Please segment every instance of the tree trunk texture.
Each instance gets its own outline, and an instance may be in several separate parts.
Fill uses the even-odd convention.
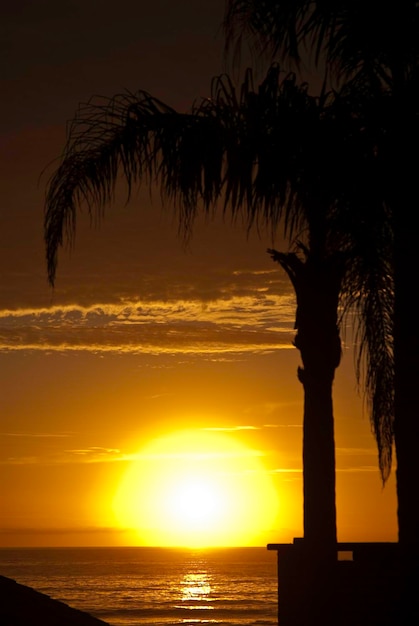
[[[336,525],[335,462],[334,425],[332,391],[335,369],[340,363],[341,345],[338,327],[338,302],[342,272],[336,258],[320,258],[306,250],[304,260],[294,254],[277,253],[272,256],[287,272],[294,286],[297,297],[296,329],[295,346],[300,350],[303,367],[298,369],[298,375],[304,389],[303,448],[304,538],[304,543],[315,561],[325,564],[334,562],[337,558],[336,553],[337,534]]]
[[[304,389],[303,452],[304,537],[312,550],[316,551],[321,550],[325,555],[336,555],[337,532],[336,527],[335,457],[333,403],[332,399],[332,388],[335,370],[340,361],[341,347],[337,323],[338,292],[336,288],[335,273],[330,263],[318,262],[308,258],[302,268],[300,279],[297,286],[297,333],[294,344],[300,350],[303,366],[299,371],[299,377]]]
[[[298,369],[298,375],[304,389],[303,440],[303,514],[305,562],[303,600],[310,608],[304,623],[310,626],[321,624],[332,626],[336,624],[336,599],[335,586],[337,551],[334,424],[332,390],[335,370],[340,361],[341,345],[337,322],[340,275],[337,271],[338,264],[309,253],[295,276],[297,305],[295,346],[300,350],[303,367]]]

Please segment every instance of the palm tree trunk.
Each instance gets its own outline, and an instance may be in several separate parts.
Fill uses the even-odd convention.
[[[335,492],[335,455],[332,389],[335,370],[339,363],[341,347],[337,324],[338,293],[335,292],[333,277],[328,266],[313,266],[307,261],[299,283],[297,300],[298,310],[298,333],[295,340],[296,347],[300,350],[303,366],[298,373],[304,389],[303,456],[304,532],[304,537],[313,552],[320,552],[325,560],[336,558],[336,544],[337,538]]]
[[[305,256],[305,261],[294,254],[283,254],[271,251],[272,256],[285,269],[293,284],[297,297],[296,329],[295,346],[300,350],[303,366],[297,370],[304,389],[303,442],[303,483],[304,539],[299,561],[298,552],[295,556],[299,565],[300,606],[294,608],[301,620],[296,622],[312,626],[336,626],[336,597],[335,588],[337,552],[336,504],[335,489],[335,454],[332,388],[335,370],[340,361],[341,347],[338,325],[338,304],[342,275],[342,264],[337,254],[325,259],[301,246]]]
[[[304,532],[304,537],[311,551],[319,552],[318,557],[327,560],[335,558],[337,537],[336,522],[335,487],[335,464],[334,425],[332,395],[332,378],[318,363],[317,368],[305,367],[304,371],[300,371],[300,376],[304,389],[303,455]]]
[[[292,281],[297,297],[296,329],[295,346],[300,350],[303,366],[297,371],[304,390],[303,445],[304,542],[313,560],[326,564],[336,561],[337,531],[336,526],[335,469],[334,420],[333,413],[332,388],[335,370],[340,363],[341,347],[337,320],[338,316],[338,302],[342,273],[342,265],[336,255],[327,259],[319,258],[304,248],[305,257],[304,261],[294,254],[282,254],[275,251],[270,251],[274,260],[280,263]]]

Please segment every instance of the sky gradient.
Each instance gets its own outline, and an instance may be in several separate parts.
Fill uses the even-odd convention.
[[[64,145],[66,125],[79,104],[96,94],[108,96],[127,90],[144,89],[178,109],[187,110],[194,100],[209,95],[211,78],[224,70],[222,30],[223,0],[171,2],[121,0],[118,4],[81,0],[29,2],[17,0],[2,6],[1,102],[0,287],[0,471],[1,489],[0,546],[87,545],[122,545],[149,541],[144,535],[122,528],[112,508],[113,497],[131,464],[152,441],[183,429],[226,433],[259,457],[278,494],[279,508],[276,518],[250,541],[256,545],[290,540],[302,534],[301,428],[303,393],[296,376],[299,354],[292,346],[295,300],[285,275],[265,252],[273,244],[269,233],[248,233],[240,221],[198,219],[191,239],[186,244],[178,234],[176,218],[169,205],[162,207],[159,194],[142,189],[125,205],[123,188],[99,228],[91,228],[87,214],[79,214],[75,250],[60,252],[55,291],[47,283],[42,234],[45,186]],[[335,386],[338,537],[343,541],[397,539],[394,470],[385,490],[380,483],[375,444],[353,374],[353,358],[349,332]]]

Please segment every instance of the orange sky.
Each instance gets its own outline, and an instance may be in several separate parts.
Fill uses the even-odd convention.
[[[1,422],[0,477],[1,483],[0,546],[59,545],[108,545],[146,542],[145,534],[124,531],[112,508],[113,497],[131,464],[152,441],[183,429],[227,434],[261,460],[264,472],[272,479],[279,501],[278,516],[250,540],[257,545],[291,540],[302,533],[301,439],[302,389],[297,380],[298,352],[292,347],[294,299],[286,278],[264,251],[272,242],[266,234],[248,236],[240,224],[198,222],[188,247],[182,245],[169,205],[163,213],[157,194],[152,203],[144,190],[126,208],[121,201],[109,210],[100,231],[90,229],[86,215],[80,218],[75,252],[61,252],[55,293],[47,285],[42,242],[43,196],[47,175],[38,181],[42,170],[62,151],[66,123],[79,103],[94,94],[112,95],[124,89],[145,89],[180,109],[209,93],[210,77],[223,71],[221,23],[224,0],[180,3],[121,0],[116,15],[112,4],[74,0],[58,4],[48,0],[41,3],[17,2],[2,10],[5,52],[2,56],[0,239],[0,408]],[[338,531],[340,540],[396,540],[396,510],[394,474],[383,491],[377,467],[375,444],[355,386],[351,348],[347,344],[335,386]]]

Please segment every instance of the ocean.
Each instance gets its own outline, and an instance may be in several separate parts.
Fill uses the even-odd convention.
[[[0,549],[0,574],[10,578],[108,622],[113,626],[158,626],[211,624],[225,626],[277,625],[277,585],[276,552],[270,552],[265,548],[229,548],[208,550],[129,547],[118,548],[64,548]]]

